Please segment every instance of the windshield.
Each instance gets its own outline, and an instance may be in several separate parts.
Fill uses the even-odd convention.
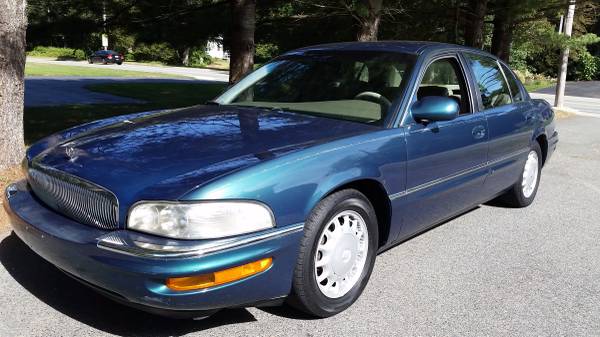
[[[393,102],[401,95],[415,56],[397,53],[363,51],[357,52],[333,51],[324,51],[281,57],[267,64],[250,74],[219,97],[216,102],[221,104],[259,107],[286,110],[301,113],[374,124],[381,124],[389,113]]]

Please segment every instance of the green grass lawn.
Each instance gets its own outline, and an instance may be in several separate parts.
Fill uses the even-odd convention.
[[[545,88],[550,87],[555,85],[555,82],[548,80],[529,80],[531,81],[526,81],[523,83],[528,92],[532,92]]]
[[[64,76],[87,77],[133,77],[156,78],[186,78],[186,77],[168,74],[162,74],[158,73],[123,70],[119,69],[117,65],[106,65],[106,68],[61,65],[36,63],[27,63],[25,69],[25,76]]]
[[[145,100],[146,104],[127,104],[73,105],[46,107],[30,107],[25,109],[24,124],[26,143],[30,144],[55,132],[80,124],[100,119],[118,115],[152,110],[174,108],[200,104],[215,97],[225,88],[226,84],[212,83],[118,83],[114,84],[101,84],[89,86],[89,90]]]

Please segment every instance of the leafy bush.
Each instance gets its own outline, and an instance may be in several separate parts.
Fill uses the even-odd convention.
[[[277,45],[270,43],[257,43],[255,47],[255,61],[259,63],[263,63],[268,61],[275,57],[279,54],[279,49]]]
[[[80,49],[67,48],[55,47],[37,46],[32,50],[26,53],[30,56],[46,57],[55,58],[61,60],[71,59],[76,60],[83,60],[87,59],[87,55],[84,51]]]
[[[206,52],[205,48],[194,48],[190,51],[189,60],[189,66],[196,67],[202,67],[211,64],[213,61],[212,57]]]
[[[591,55],[588,51],[580,54],[577,59],[570,62],[568,75],[570,79],[571,78],[578,80],[583,80],[588,81],[593,80],[600,79],[600,57]]]
[[[555,84],[556,80],[545,75],[541,74],[536,74],[529,71],[525,69],[526,70],[513,69],[515,73],[519,79],[530,93],[539,89],[549,87]]]
[[[570,38],[565,35],[556,32],[554,24],[547,20],[542,20],[533,22],[528,22],[517,26],[511,52],[510,62],[512,67],[521,71],[542,74],[548,77],[556,77],[559,67],[561,50],[568,46],[570,50],[570,60],[568,76],[568,80],[588,80],[598,76],[597,73],[600,69],[595,58],[588,52],[588,47],[600,41],[599,37],[591,33],[580,35],[576,35]]]
[[[147,44],[141,43],[135,46],[130,54],[131,58],[137,61],[155,61],[163,63],[176,63],[179,59],[176,51],[168,44],[163,42],[164,43],[159,43]]]

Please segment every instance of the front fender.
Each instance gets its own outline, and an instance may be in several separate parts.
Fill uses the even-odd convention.
[[[222,177],[185,194],[180,200],[248,199],[261,201],[272,208],[278,226],[304,222],[310,212],[321,199],[339,187],[356,180],[370,179],[378,181],[390,195],[405,189],[405,176],[406,153],[403,128],[397,129],[384,129],[311,147],[279,157]]]

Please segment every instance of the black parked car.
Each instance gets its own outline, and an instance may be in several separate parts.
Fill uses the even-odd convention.
[[[122,65],[124,58],[122,54],[115,51],[109,50],[100,50],[95,52],[89,56],[88,61],[90,64],[97,63],[107,64],[111,63],[115,63],[118,65]]]

